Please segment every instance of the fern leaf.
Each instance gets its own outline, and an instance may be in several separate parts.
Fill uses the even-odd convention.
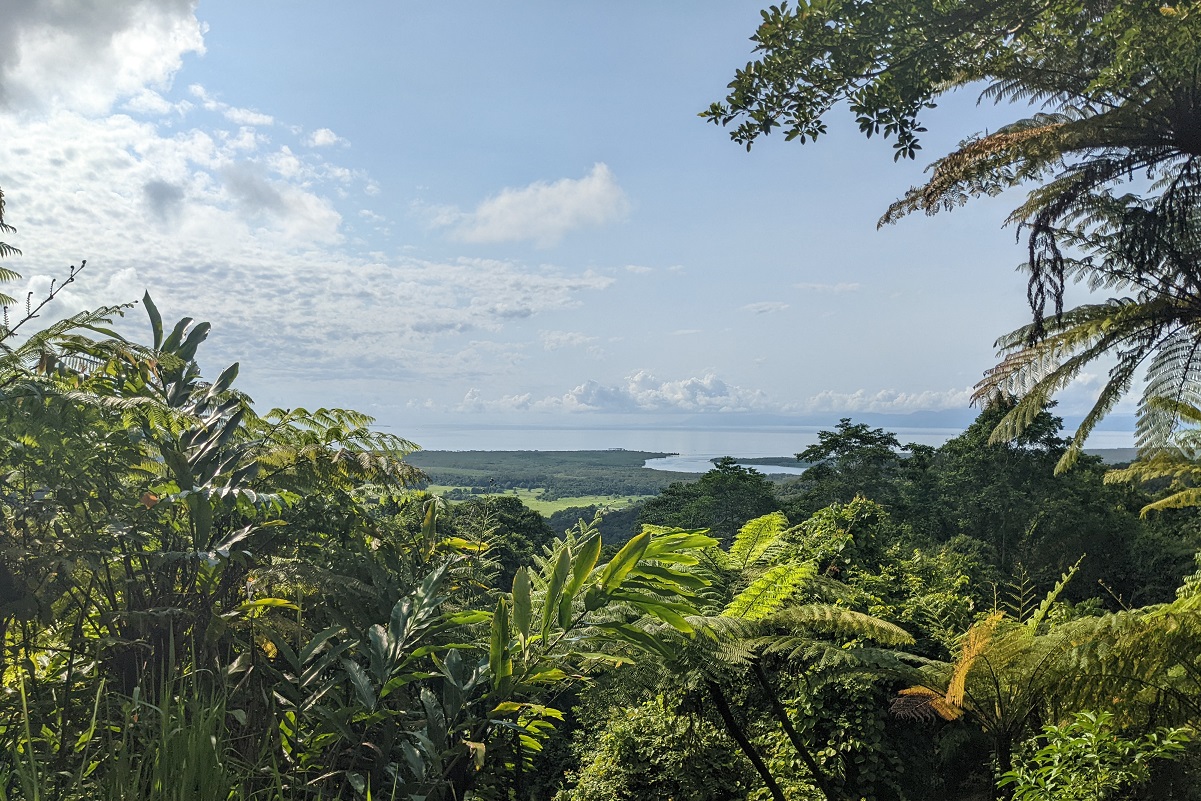
[[[789,601],[798,589],[815,574],[817,568],[811,563],[804,564],[783,564],[772,567],[733,598],[721,612],[721,616],[753,620],[761,620],[773,614]]]

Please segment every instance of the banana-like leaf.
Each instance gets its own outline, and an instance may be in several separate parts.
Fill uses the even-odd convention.
[[[602,544],[599,534],[594,533],[580,544],[578,553],[574,555],[570,580],[564,588],[564,598],[574,598],[589,576],[595,566],[600,554]]]
[[[503,597],[498,599],[492,622],[489,653],[489,667],[491,674],[493,691],[500,691],[508,685],[512,677],[513,668],[510,650],[509,615],[509,603]]]
[[[163,337],[163,328],[161,314],[152,300],[148,290],[142,299],[143,305],[151,322],[153,341],[153,346],[156,351],[160,349]]]
[[[360,702],[368,711],[374,711],[378,700],[376,692],[363,668],[351,659],[343,659],[342,664]]]
[[[649,532],[644,532],[631,539],[609,562],[602,571],[599,581],[600,588],[607,593],[618,587],[643,556],[651,541],[653,535]]]
[[[532,618],[531,584],[526,567],[521,567],[515,573],[512,586],[513,618],[513,623],[523,649],[523,651],[529,638]]]
[[[557,618],[557,608],[564,587],[571,570],[571,563],[572,555],[567,547],[562,547],[559,552],[546,582],[547,589],[543,607],[540,632],[544,641],[549,635],[552,624]]]
[[[653,636],[644,630],[632,625],[624,623],[602,623],[597,627],[609,632],[617,639],[666,660],[672,659],[673,655],[670,649]]]

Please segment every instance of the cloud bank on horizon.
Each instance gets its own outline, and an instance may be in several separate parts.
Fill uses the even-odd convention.
[[[735,269],[739,283],[709,283],[714,272],[675,250],[717,231],[692,192],[680,190],[681,219],[652,238],[645,231],[667,220],[650,187],[677,179],[619,147],[596,143],[585,158],[520,165],[524,179],[408,189],[385,170],[387,155],[356,142],[360,121],[334,116],[301,125],[263,96],[236,103],[225,95],[239,86],[234,75],[193,79],[194,65],[219,59],[202,6],[188,0],[38,0],[2,3],[5,25],[0,30],[0,177],[23,256],[9,265],[27,277],[25,291],[44,292],[51,278],[85,257],[90,269],[59,301],[59,315],[99,304],[129,303],[149,289],[165,313],[213,321],[211,359],[242,362],[252,390],[269,402],[358,405],[385,417],[390,410],[439,409],[459,413],[490,412],[715,414],[748,411],[794,414],[962,409],[971,390],[944,389],[959,377],[873,375],[871,363],[834,373],[821,361],[801,370],[792,364],[796,332],[876,292],[876,283],[820,271],[777,273],[765,284],[746,265]],[[354,58],[352,51],[330,51],[325,58]],[[432,158],[455,158],[427,143]],[[429,78],[415,73],[401,77],[416,84]],[[141,324],[135,310],[126,325]]]

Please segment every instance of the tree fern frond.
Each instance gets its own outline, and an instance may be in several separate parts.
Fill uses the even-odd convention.
[[[972,627],[965,636],[961,651],[956,661],[954,669],[948,682],[945,697],[948,704],[957,707],[963,706],[967,677],[975,663],[985,652],[1003,617],[1003,613],[997,612]]]
[[[761,620],[775,613],[790,600],[799,588],[817,572],[814,563],[794,564],[774,565],[732,599],[721,612],[721,616],[751,620]]]
[[[778,541],[783,532],[787,529],[789,524],[786,516],[780,512],[775,512],[749,521],[740,528],[728,550],[733,569],[738,570],[745,570],[760,559],[772,544]]]
[[[783,610],[773,617],[773,621],[788,626],[831,634],[846,638],[866,638],[885,645],[894,646],[912,645],[914,641],[911,635],[899,626],[869,615],[843,607],[829,604],[807,604]]]
[[[926,687],[916,686],[901,690],[891,704],[890,711],[899,717],[925,721],[940,720],[953,721],[963,716],[963,709],[948,702],[942,694]]]

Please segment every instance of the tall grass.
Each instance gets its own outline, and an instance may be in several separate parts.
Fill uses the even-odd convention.
[[[90,724],[72,741],[67,741],[31,713],[24,672],[18,670],[18,736],[8,755],[0,755],[0,801],[274,801],[286,797],[284,779],[270,762],[262,766],[246,762],[233,747],[224,699],[188,679],[165,684],[154,701],[142,697],[139,687],[131,698],[109,693],[100,684],[93,700]]]

